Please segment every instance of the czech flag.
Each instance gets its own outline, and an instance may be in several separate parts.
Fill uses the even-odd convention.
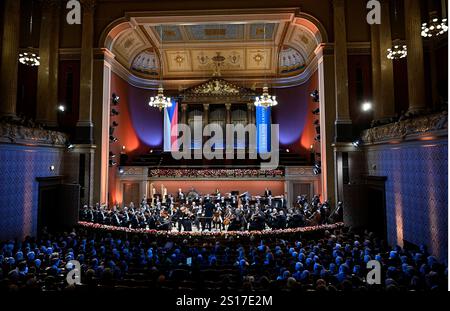
[[[172,99],[172,106],[164,109],[164,152],[177,151],[178,147],[176,141],[178,137],[178,102]]]

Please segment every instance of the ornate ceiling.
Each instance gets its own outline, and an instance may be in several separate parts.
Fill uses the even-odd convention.
[[[177,84],[187,87],[217,74],[228,79],[252,81],[258,83],[265,79],[279,80],[284,79],[291,81],[304,79],[308,68],[314,61],[314,51],[322,39],[318,29],[312,29],[307,22],[302,22],[296,15],[295,9],[290,12],[241,12],[234,14],[223,15],[216,12],[210,15],[196,13],[191,15],[187,14],[178,16],[174,14],[164,17],[144,13],[129,13],[127,20],[113,27],[106,36],[105,45],[114,55],[116,61],[139,80],[158,80],[161,73],[165,83]]]

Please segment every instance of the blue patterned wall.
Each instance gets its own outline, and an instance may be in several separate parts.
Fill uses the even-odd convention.
[[[428,141],[371,147],[367,150],[367,157],[368,171],[370,175],[387,177],[386,185],[386,205],[388,242],[392,245],[402,245],[404,239],[417,245],[426,244],[431,253],[437,256],[443,261],[447,261],[448,221],[448,144],[446,139],[437,141]]]
[[[54,148],[23,146],[7,144],[0,144],[0,239],[19,238],[29,235],[36,235],[37,225],[38,193],[38,186],[37,177],[48,177],[60,175],[62,167],[63,153],[62,149]],[[49,170],[51,165],[55,167],[54,171]]]

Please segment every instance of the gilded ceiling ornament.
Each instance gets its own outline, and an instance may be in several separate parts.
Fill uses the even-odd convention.
[[[200,64],[202,65],[206,65],[209,61],[209,57],[204,55],[202,52],[197,58]]]
[[[185,59],[184,57],[178,54],[177,55],[174,60],[175,60],[176,63],[180,66],[181,66]]]
[[[239,89],[235,86],[232,84],[220,79],[213,79],[204,84],[201,85],[195,88],[193,91],[194,94],[207,94],[222,95],[239,94]]]
[[[228,60],[231,64],[235,65],[239,64],[240,60],[240,55],[236,52],[232,52],[230,56],[229,54]]]
[[[259,65],[262,61],[263,59],[263,54],[262,56],[259,52],[258,54],[256,54],[253,58],[255,62]]]

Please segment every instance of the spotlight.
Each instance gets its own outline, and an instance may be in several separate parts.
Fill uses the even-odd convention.
[[[109,160],[109,166],[113,166],[117,165],[117,162],[113,160]]]
[[[310,95],[313,99],[314,102],[319,102],[319,94],[318,90],[314,90]]]
[[[312,111],[313,115],[318,115],[320,113],[320,109],[318,108],[316,108],[316,109]]]
[[[372,110],[372,103],[368,102],[364,102],[361,106],[361,109],[365,112]]]
[[[109,157],[111,158],[115,158],[116,156],[111,150],[109,153]]]
[[[321,165],[320,163],[316,163],[313,168],[313,173],[314,175],[318,175],[321,174]]]
[[[121,166],[119,169],[119,173],[122,174],[124,173],[124,170]]]
[[[286,149],[286,152],[289,153],[290,153],[290,149]]]
[[[64,105],[60,105],[59,104],[58,109],[60,112],[65,112],[66,108]]]
[[[122,150],[125,150],[126,148],[124,144],[122,147]]]
[[[119,140],[117,138],[112,135],[110,135],[109,140],[110,138],[110,142],[116,142]]]
[[[112,95],[112,103],[115,107],[116,106],[120,103],[120,97],[118,96],[114,93]]]
[[[112,124],[113,127],[117,127],[119,124],[115,121],[113,121]]]
[[[114,109],[111,109],[111,113],[114,117],[115,116],[119,115],[119,113],[116,109],[112,108]]]
[[[55,170],[55,166],[53,165],[52,165],[49,167],[50,171],[54,171]]]

